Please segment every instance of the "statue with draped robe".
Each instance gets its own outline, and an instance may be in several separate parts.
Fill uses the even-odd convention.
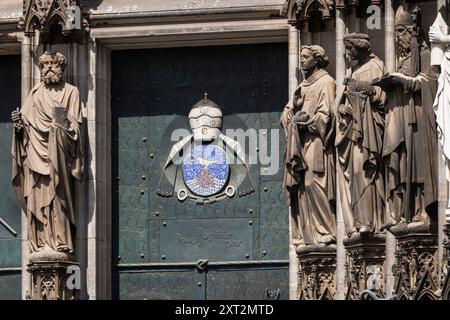
[[[285,157],[285,167],[284,186],[289,196],[293,223],[293,241],[297,251],[308,248],[331,248],[336,240],[336,219],[334,205],[335,195],[334,182],[335,174],[332,137],[333,133],[333,116],[332,107],[335,95],[335,81],[324,68],[328,65],[329,60],[322,47],[314,45],[312,46],[303,46],[301,50],[300,63],[306,79],[298,86],[293,97],[286,106],[281,117],[281,123],[285,131],[287,142]]]
[[[75,213],[74,188],[75,181],[81,181],[83,172],[83,161],[81,137],[81,127],[82,121],[78,89],[62,80],[64,70],[67,64],[66,59],[62,54],[54,52],[46,52],[38,59],[41,72],[41,82],[33,87],[20,110],[13,111],[12,118],[14,125],[13,143],[12,147],[13,167],[12,183],[18,200],[27,218],[27,231],[30,248],[32,253],[44,251],[54,251],[70,254],[74,252],[74,235],[76,223]]]
[[[337,96],[336,107],[336,142],[338,162],[340,166],[340,192],[342,205],[346,232],[349,236],[353,233],[367,234],[379,232],[384,221],[383,219],[385,210],[384,199],[383,163],[381,158],[384,126],[384,94],[380,87],[372,86],[372,81],[384,75],[384,63],[371,52],[369,36],[365,34],[353,33],[344,36],[344,43],[346,48],[347,62],[352,61],[351,75],[344,79],[344,90],[342,96]]]
[[[373,83],[384,88],[387,94],[385,103],[386,117],[385,130],[383,144],[383,159],[386,167],[386,192],[391,214],[390,220],[384,226],[396,235],[412,232],[426,232],[437,223],[438,177],[437,154],[438,156],[436,118],[433,108],[433,104],[437,87],[436,75],[432,70],[430,64],[430,50],[424,40],[422,31],[417,24],[420,11],[409,13],[400,6],[395,16],[396,40],[397,46],[400,57],[396,73],[385,75]]]

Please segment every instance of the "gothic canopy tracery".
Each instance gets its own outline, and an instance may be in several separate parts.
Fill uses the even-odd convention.
[[[39,30],[45,39],[48,34],[56,28],[61,31],[63,37],[78,38],[82,29],[86,30],[88,26],[86,19],[83,19],[82,12],[82,7],[81,0],[24,0],[23,5],[23,15],[20,19],[18,28],[24,31],[25,35],[29,37],[34,36],[35,30]]]
[[[347,12],[351,12],[355,8],[365,7],[369,5],[380,5],[382,1],[380,0],[286,0],[281,10],[281,15],[288,18],[288,23],[299,29],[303,28],[303,26],[311,20],[316,19],[320,19],[323,23],[333,19],[335,14],[336,9]]]

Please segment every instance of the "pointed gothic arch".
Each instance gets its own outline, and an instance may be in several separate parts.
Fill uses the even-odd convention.
[[[35,35],[35,31],[39,30],[42,37],[41,39],[44,44],[50,41],[49,33],[55,25],[60,26],[62,35],[66,41],[73,40],[80,40],[80,36],[83,29],[87,27],[87,20],[82,17],[81,9],[82,5],[81,0],[24,0],[23,7],[23,15],[20,19],[18,27],[19,29],[23,30],[26,36],[31,37]]]

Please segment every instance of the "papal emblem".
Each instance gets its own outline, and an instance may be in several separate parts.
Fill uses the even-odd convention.
[[[188,198],[201,203],[217,201],[226,197],[234,197],[236,193],[240,196],[244,196],[253,192],[254,190],[244,152],[239,143],[221,132],[223,113],[219,106],[205,95],[204,99],[200,100],[191,110],[189,114],[189,121],[192,133],[178,142],[172,147],[164,166],[157,192],[160,196],[169,197],[176,195],[179,201],[183,201]]]
[[[229,163],[225,151],[219,147],[213,144],[214,145],[203,145],[192,148],[185,157],[183,163],[183,178],[186,185],[189,190],[196,195],[208,197],[214,195],[223,190],[228,181],[230,172]]]

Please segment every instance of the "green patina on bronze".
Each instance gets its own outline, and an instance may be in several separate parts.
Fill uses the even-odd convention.
[[[261,129],[280,129],[279,118],[282,105],[287,98],[287,44],[253,45],[121,51],[114,52],[112,58],[112,115],[114,252],[114,277],[115,297],[125,299],[262,299],[279,295],[282,299],[288,298],[288,215],[287,202],[282,188],[283,168],[274,176],[261,176],[259,165],[251,165],[250,172],[256,192],[241,198],[236,195],[210,204],[199,205],[192,201],[180,202],[176,197],[164,198],[158,196],[157,189],[163,164],[173,144],[167,136],[173,123],[185,123],[185,129],[189,128],[187,116],[193,104],[200,99],[205,92],[224,109],[224,129],[240,121],[246,128]],[[280,164],[283,164],[284,135],[280,134]],[[209,260],[199,266],[194,263],[200,259]]]
[[[0,90],[2,98],[0,100],[0,205],[0,300],[5,299],[20,299],[21,295],[21,270],[21,217],[20,212],[11,183],[11,145],[13,129],[13,125],[10,118],[11,111],[20,106],[20,90],[21,86],[20,61],[20,56],[0,56]]]

